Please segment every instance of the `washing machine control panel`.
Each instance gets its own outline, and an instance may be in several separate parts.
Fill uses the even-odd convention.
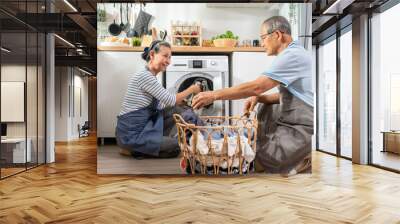
[[[217,62],[213,60],[190,60],[189,62],[189,66],[188,66],[189,68],[200,69],[204,68],[213,67],[217,66]]]
[[[203,60],[193,60],[191,61],[192,65],[192,68],[203,68]]]
[[[171,65],[167,67],[167,72],[174,72],[183,71],[187,72],[190,71],[222,71],[227,72],[229,67],[228,62],[228,56],[172,56],[171,61]]]

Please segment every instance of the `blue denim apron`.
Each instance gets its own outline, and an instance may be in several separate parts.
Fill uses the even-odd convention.
[[[147,107],[118,116],[117,119],[116,136],[118,145],[123,148],[128,149],[132,152],[134,151],[150,155],[158,156],[163,138],[163,117],[162,110],[157,110],[158,101],[154,97],[152,103]]]

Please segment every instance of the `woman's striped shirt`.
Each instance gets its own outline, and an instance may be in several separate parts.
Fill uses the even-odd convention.
[[[146,69],[137,73],[130,77],[126,94],[123,101],[121,110],[120,115],[121,115],[149,106],[152,102],[153,98],[157,99],[163,107],[174,106],[176,102],[176,96],[167,90],[160,84],[155,76],[146,68]]]

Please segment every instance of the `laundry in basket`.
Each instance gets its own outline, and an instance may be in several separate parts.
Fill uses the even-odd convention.
[[[238,149],[238,137],[240,138],[240,146],[242,150],[242,156],[244,157],[245,161],[249,163],[253,161],[255,157],[255,150],[252,149],[248,142],[248,140],[245,136],[232,136],[228,138],[228,153],[227,153],[229,157],[233,157]],[[200,154],[205,156],[210,152],[209,148],[207,144],[207,139],[205,139],[201,132],[198,132],[197,141],[197,148]],[[216,155],[221,155],[224,142],[224,139],[220,138],[221,139],[215,139],[211,140],[211,148],[213,148]],[[239,164],[239,158],[235,158],[233,161],[232,166],[238,168]],[[193,151],[193,141],[194,137],[190,137],[190,144],[189,149]],[[224,162],[220,165],[223,169],[227,168],[227,161],[223,161]],[[207,166],[213,165],[212,161],[208,161]]]
[[[188,123],[178,114],[174,114],[174,117],[178,132],[178,140],[182,153],[182,164],[187,165],[192,174],[196,173],[196,170],[203,174],[220,174],[220,170],[226,170],[226,174],[234,174],[235,169],[239,174],[248,173],[250,165],[254,160],[256,152],[257,120],[255,116],[251,118],[236,116],[200,116],[202,125]]]

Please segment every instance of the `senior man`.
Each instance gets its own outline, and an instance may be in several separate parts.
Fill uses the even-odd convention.
[[[256,170],[271,173],[280,173],[284,175],[292,175],[297,173],[311,170],[311,142],[313,131],[313,104],[312,75],[312,64],[311,55],[296,41],[292,41],[290,23],[283,16],[274,16],[264,21],[261,26],[261,42],[267,54],[277,56],[270,67],[255,80],[224,89],[199,93],[193,100],[193,108],[197,109],[210,104],[216,100],[235,100],[249,97],[245,104],[245,111],[252,110],[257,103],[261,103],[258,112],[259,126],[257,142]],[[265,92],[278,86],[280,93],[261,95]]]

